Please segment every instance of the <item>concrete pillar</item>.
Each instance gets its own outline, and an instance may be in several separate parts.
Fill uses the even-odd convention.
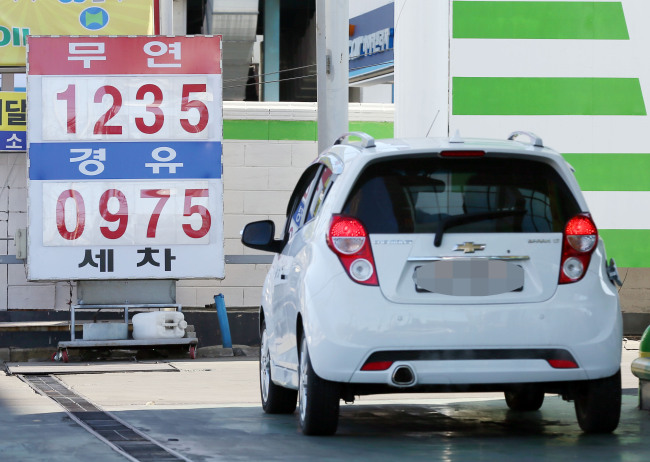
[[[160,0],[159,3],[160,25],[160,35],[172,35],[174,32],[173,27],[174,11],[173,13],[174,7],[173,0]]]
[[[279,69],[280,71],[280,0],[264,0],[264,22],[263,63],[262,70],[264,74],[263,79],[264,82],[271,81],[263,84],[263,101],[280,101],[280,86],[278,81],[280,78]]]
[[[187,35],[187,0],[173,0],[173,6],[172,23],[173,35]]]
[[[449,66],[450,14],[448,1],[429,1],[395,0],[395,37],[394,42],[395,54],[395,116],[394,129],[395,137],[420,137],[449,136]]]
[[[348,0],[316,0],[316,26],[317,74],[318,126],[318,147],[319,153],[329,146],[343,133],[348,132],[348,110],[349,56],[349,5]]]

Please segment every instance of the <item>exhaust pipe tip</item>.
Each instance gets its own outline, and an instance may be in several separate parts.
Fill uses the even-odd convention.
[[[392,374],[391,379],[393,385],[399,387],[407,387],[411,386],[415,384],[416,378],[415,374],[413,370],[410,366],[406,365],[402,365],[395,368]]]

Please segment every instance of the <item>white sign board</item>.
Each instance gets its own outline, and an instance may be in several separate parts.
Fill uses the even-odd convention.
[[[223,231],[222,139],[222,92],[220,36],[172,37],[134,37],[30,37],[28,44],[28,109],[29,209],[28,274],[29,280],[152,279],[224,278]]]

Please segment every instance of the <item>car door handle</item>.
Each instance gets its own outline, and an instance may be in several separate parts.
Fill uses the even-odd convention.
[[[284,280],[288,277],[284,274],[281,274],[280,277],[281,280]]]

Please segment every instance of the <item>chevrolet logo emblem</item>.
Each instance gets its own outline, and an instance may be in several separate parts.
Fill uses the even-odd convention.
[[[466,243],[456,245],[453,250],[456,251],[462,251],[465,253],[473,253],[478,250],[484,250],[485,248],[485,244],[475,244],[472,242],[464,242]]]

